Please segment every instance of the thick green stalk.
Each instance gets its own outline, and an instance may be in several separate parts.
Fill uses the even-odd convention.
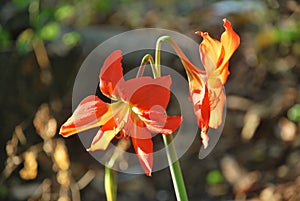
[[[166,149],[168,161],[174,188],[177,200],[178,201],[187,201],[188,199],[184,182],[180,165],[175,147],[173,142],[173,138],[172,134],[168,135],[162,135],[163,139]],[[156,44],[155,59],[155,67],[156,71],[154,77],[156,78],[161,76],[160,59],[160,55],[161,43],[166,40],[168,40],[171,38],[168,36],[163,36],[158,39]]]
[[[169,135],[161,135],[163,136],[163,140],[166,147],[167,156],[169,164],[169,167],[171,174],[174,188],[177,199],[177,201],[187,201],[188,199],[184,182],[180,165],[176,151],[174,144],[172,141],[173,139],[173,135],[171,134]],[[172,164],[172,161],[176,161],[174,162]]]
[[[116,201],[117,199],[117,176],[115,170],[114,170],[107,166],[105,166],[104,184],[107,201]]]
[[[107,200],[108,201],[116,201],[117,199],[117,174],[115,170],[113,170],[113,167],[118,158],[122,154],[119,149],[124,150],[126,150],[129,148],[130,144],[128,140],[126,140],[122,139],[118,142],[117,147],[120,148],[115,150],[110,159],[105,165],[105,169],[104,182],[105,192]]]
[[[155,67],[152,65],[154,65],[154,61],[152,56],[150,54],[146,54],[143,58],[140,65],[136,78],[137,76],[137,78],[143,76],[144,71],[145,69],[145,67],[149,62],[151,67],[153,74],[154,77],[156,73],[155,74],[156,70]]]

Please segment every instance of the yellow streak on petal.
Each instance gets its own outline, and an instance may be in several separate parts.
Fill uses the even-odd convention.
[[[86,150],[88,151],[103,150],[105,150],[107,148],[111,141],[120,130],[118,129],[112,129],[114,130],[109,130],[104,132],[103,135],[96,143],[90,145],[92,146]],[[99,129],[98,133],[101,132]]]
[[[106,113],[103,115],[99,117],[95,118],[95,120],[84,125],[80,126],[76,126],[76,122],[80,121],[79,120],[78,118],[74,118],[74,114],[63,124],[66,125],[71,125],[74,123],[75,123],[75,127],[70,127],[72,126],[68,127],[70,128],[62,126],[59,133],[64,137],[68,137],[70,136],[92,128],[98,127],[104,125],[108,120],[112,118],[112,107],[110,104],[109,107]]]
[[[142,160],[144,165],[145,165],[146,169],[150,171],[148,172],[150,172],[148,176],[151,176],[151,172],[152,168],[149,163],[148,161],[150,160],[150,154],[145,153],[139,146],[137,149],[137,152],[140,160]]]
[[[224,106],[226,99],[226,95],[225,97],[224,91],[221,91],[221,93],[218,98],[218,101],[214,109],[212,110],[211,110],[209,123],[209,127],[216,129],[221,125],[223,118],[223,114]]]

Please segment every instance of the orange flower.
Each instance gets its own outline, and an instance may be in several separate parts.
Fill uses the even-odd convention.
[[[195,33],[203,37],[203,40],[200,45],[200,49],[201,59],[207,73],[209,77],[217,76],[220,80],[223,85],[226,83],[227,78],[230,73],[228,69],[229,60],[235,51],[238,47],[240,43],[240,39],[238,35],[233,30],[230,22],[226,19],[224,19],[224,25],[225,30],[221,36],[221,40],[219,41],[215,39],[211,38],[207,32],[197,32]]]
[[[122,58],[122,52],[118,50],[112,53],[105,61],[102,68],[99,76],[100,80],[99,86],[102,93],[113,101],[111,104],[106,103],[94,95],[89,96],[82,101],[76,109],[73,114],[62,126],[59,133],[65,137],[96,127],[101,127],[94,138],[88,151],[105,150],[108,146],[114,137],[120,138],[121,137],[126,139],[131,138],[132,143],[141,165],[146,175],[150,176],[152,170],[153,158],[152,154],[153,150],[152,138],[151,133],[170,134],[178,128],[182,120],[182,116],[166,116],[165,111],[169,101],[171,80],[170,76],[165,76],[155,79],[148,77],[141,77],[125,81],[123,78],[122,66],[121,62]]]
[[[190,62],[187,59],[184,55],[180,55],[185,65],[189,82],[190,93],[192,101],[194,105],[194,111],[198,121],[198,124],[201,129],[201,135],[204,147],[207,148],[209,138],[207,134],[208,128],[218,128],[222,122],[222,117],[224,106],[226,99],[223,88],[223,86],[226,82],[229,72],[228,68],[229,60],[239,45],[240,43],[240,38],[233,30],[229,21],[224,19],[224,25],[225,30],[221,36],[221,40],[219,41],[210,37],[208,33],[198,32],[195,33],[204,38],[200,45],[200,56],[205,69],[205,72],[198,69]]]

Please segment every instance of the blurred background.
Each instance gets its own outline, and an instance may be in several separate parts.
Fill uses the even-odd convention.
[[[209,200],[295,201],[300,200],[300,95],[300,2],[292,0],[235,0],[229,1],[205,0],[189,0],[185,1],[173,0],[160,1],[116,0],[15,0],[9,1],[1,0],[0,13],[0,60],[1,70],[0,77],[1,103],[0,168],[0,200],[13,201],[23,200],[96,201],[106,200],[103,185],[104,167],[87,153],[77,136],[65,139],[58,135],[58,129],[72,112],[72,91],[75,78],[81,64],[89,53],[102,42],[111,37],[127,30],[149,27],[170,29],[191,37],[198,43],[202,40],[194,35],[194,31],[207,31],[218,40],[223,30],[222,21],[225,17],[230,20],[235,30],[241,37],[241,44],[229,63],[231,74],[226,85],[227,99],[227,115],[224,129],[219,142],[210,155],[202,160],[197,159],[201,143],[200,137],[196,138],[191,147],[180,160],[190,201]],[[175,200],[169,169],[154,172],[152,177],[119,174],[118,200],[148,201],[156,200],[160,201]]]

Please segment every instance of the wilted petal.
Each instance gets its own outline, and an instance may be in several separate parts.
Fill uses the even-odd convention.
[[[223,115],[224,106],[226,101],[226,97],[223,90],[222,90],[218,98],[218,101],[215,107],[211,110],[209,123],[209,127],[217,129],[221,124],[222,123]]]
[[[191,100],[194,106],[194,112],[196,116],[198,124],[199,127],[202,128],[204,123],[206,125],[208,125],[209,119],[209,113],[210,109],[209,102],[208,91],[207,86],[206,86],[204,81],[199,77],[198,79],[189,79],[189,83],[190,95]]]
[[[196,103],[201,103],[204,97],[205,91],[205,83],[203,79],[198,75],[190,76],[188,75],[189,84],[190,96],[191,99],[195,106]]]
[[[192,94],[192,100],[197,100],[197,102],[195,101],[193,101],[194,106],[194,110],[197,120],[199,128],[203,131],[201,132],[207,132],[209,123],[210,115],[210,102],[209,98],[208,91],[207,87],[205,86],[204,90],[202,90],[200,94]],[[200,96],[201,98],[200,100],[193,97]]]
[[[221,63],[218,69],[218,70],[220,73],[222,79],[222,83],[225,84],[228,75],[226,76],[222,74],[226,73],[224,74],[230,74],[223,69],[227,69],[228,72],[228,62],[231,57],[235,51],[238,47],[240,43],[240,38],[232,28],[231,23],[226,19],[224,19],[224,25],[225,30],[221,36],[221,41],[222,45],[224,48],[224,52],[225,52],[224,56],[222,60],[222,65]]]
[[[186,56],[182,50],[181,50],[177,44],[172,41],[173,47],[180,58],[184,67],[187,72],[188,76],[193,76],[193,74],[201,74],[205,75],[207,73],[203,70],[198,69],[194,64],[191,63],[191,62]]]
[[[215,89],[219,90],[219,94],[220,92],[223,88],[223,85],[217,72],[214,72],[208,77],[207,82],[207,86],[209,90],[214,89]]]
[[[220,57],[223,53],[222,52],[222,46],[221,42],[215,39],[211,38],[207,32],[203,33],[204,32],[197,32],[195,33],[203,37],[203,40],[200,45],[200,49],[201,59],[204,66],[206,70],[207,74],[209,74],[216,69],[222,58]]]
[[[92,95],[87,97],[84,100],[83,99],[75,110],[72,116],[61,126],[60,130],[60,134],[66,137],[89,129],[92,128],[100,126],[104,124],[111,118],[110,105],[104,102],[96,96]]]
[[[103,94],[110,98],[115,99],[116,98],[116,94],[114,92],[116,86],[119,81],[121,82],[125,81],[123,79],[123,73],[121,59],[122,61],[122,53],[120,50],[116,50],[109,55],[104,62],[99,75],[100,83],[100,89]]]
[[[219,75],[219,77],[223,85],[225,84],[230,73],[229,69],[228,71],[229,62],[226,63],[221,66],[221,67],[216,70],[216,71]]]
[[[208,146],[209,141],[209,137],[207,131],[208,133],[208,130],[202,129],[200,134],[202,141],[202,143],[205,150]]]
[[[211,110],[213,110],[216,106],[219,101],[220,97],[220,94],[223,93],[223,86],[220,78],[217,76],[212,75],[212,76],[209,77],[206,84],[209,94],[208,92],[209,97],[210,105]],[[216,72],[213,74],[217,74]]]

